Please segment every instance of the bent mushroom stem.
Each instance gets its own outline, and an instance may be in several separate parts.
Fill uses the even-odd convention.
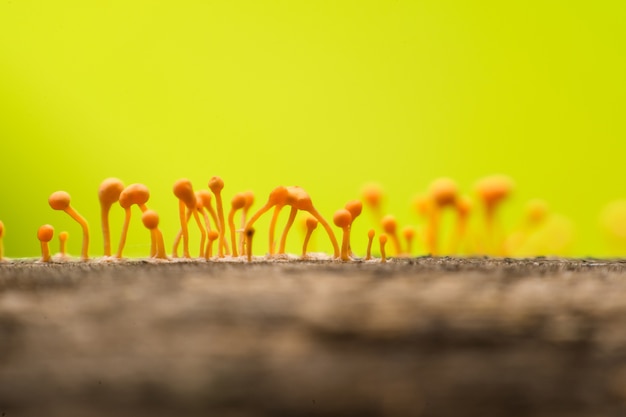
[[[330,239],[333,246],[334,254],[334,258],[340,258],[340,251],[338,243],[333,231],[328,223],[315,208],[309,208],[307,211],[317,219],[322,225],[326,231]]]
[[[85,260],[89,259],[88,253],[89,239],[89,234],[88,225],[85,219],[79,214],[69,205],[65,210],[66,213],[70,215],[73,219],[79,223],[83,231],[83,238],[81,256],[82,259]]]
[[[293,206],[290,211],[289,217],[282,234],[281,237],[279,249],[279,254],[284,254],[285,250],[287,235],[295,220],[297,213],[297,209]]]
[[[117,252],[116,254],[116,258],[121,259],[127,236],[127,234],[131,218],[131,212],[130,207],[125,208],[125,217],[124,222],[122,228],[122,234],[121,234]]]

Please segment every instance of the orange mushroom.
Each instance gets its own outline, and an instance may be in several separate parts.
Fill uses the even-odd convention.
[[[161,232],[158,227],[159,223],[159,216],[155,211],[151,210],[145,210],[142,215],[142,222],[145,227],[150,230],[151,234],[151,240],[156,243],[156,250],[153,256],[158,259],[168,259],[165,251],[164,240]]]
[[[402,250],[399,238],[397,232],[397,221],[393,215],[386,215],[381,221],[382,227],[384,232],[391,237],[392,242],[393,242],[396,255],[402,255]]]
[[[307,254],[307,249],[310,238],[314,230],[317,228],[318,222],[314,217],[307,217],[305,222],[306,226],[306,234],[304,240],[302,252],[302,259],[306,258]]]
[[[67,231],[64,231],[59,234],[59,247],[60,247],[59,251],[61,258],[66,258],[67,256],[66,250],[66,246],[69,235]]]
[[[76,221],[79,223],[83,231],[83,239],[81,256],[84,261],[88,259],[89,234],[88,225],[85,219],[70,206],[70,195],[64,191],[58,191],[51,194],[48,200],[50,206],[55,210],[60,210],[65,212]]]
[[[110,236],[109,219],[109,212],[112,204],[118,201],[120,195],[124,188],[124,185],[122,181],[116,178],[106,178],[101,184],[98,191],[98,195],[101,208],[101,222],[104,244],[104,256],[111,256]]]
[[[219,176],[213,176],[209,181],[208,186],[214,195],[215,196],[218,218],[219,241],[218,246],[218,255],[221,259],[228,251],[227,245],[225,239],[225,222],[223,206],[221,195],[221,192],[224,187],[224,182]]]
[[[368,241],[366,255],[365,260],[371,260],[371,248],[373,243],[373,239],[375,235],[375,231],[374,229],[370,229],[368,232]]]
[[[458,192],[458,188],[456,184],[452,179],[446,178],[439,178],[432,182],[429,189],[429,194],[432,205],[430,209],[429,221],[427,231],[427,247],[431,256],[435,256],[439,254],[439,248],[438,244],[440,223],[443,210],[448,206],[455,206]]]
[[[116,254],[116,258],[122,258],[122,255],[125,244],[131,217],[131,209],[132,205],[137,205],[143,213],[148,210],[146,204],[149,199],[150,195],[148,188],[142,184],[135,183],[128,186],[123,190],[119,197],[119,204],[125,211],[125,218],[119,243],[118,249]],[[152,246],[151,255],[156,254],[156,243],[152,238]]]
[[[352,220],[352,216],[349,210],[345,209],[340,209],[336,211],[333,217],[334,224],[338,227],[342,229],[343,234],[341,250],[341,260],[346,261],[350,260],[349,254],[350,238],[350,227]]]
[[[199,256],[203,256],[205,251],[206,231],[201,222],[197,208],[198,200],[191,183],[188,179],[181,179],[176,181],[173,187],[174,194],[179,200],[179,217],[181,225],[183,244],[183,256],[190,259],[189,246],[188,220],[193,216],[200,230],[201,236],[200,249]],[[174,257],[176,254],[176,248],[177,244],[175,242],[174,251]]]
[[[501,251],[500,244],[496,241],[498,233],[496,222],[496,213],[497,209],[501,204],[510,194],[513,188],[513,182],[509,177],[502,175],[489,176],[478,181],[475,187],[477,193],[483,204],[485,220],[485,237],[484,241],[485,249],[485,253],[490,254],[495,254]]]
[[[42,258],[42,262],[49,262],[51,258],[49,248],[49,243],[52,239],[54,234],[54,227],[48,224],[46,224],[41,226],[38,230],[37,237],[41,244]]]
[[[382,234],[379,238],[381,257],[380,263],[386,263],[386,255],[385,246],[387,242],[388,237],[384,234]]]

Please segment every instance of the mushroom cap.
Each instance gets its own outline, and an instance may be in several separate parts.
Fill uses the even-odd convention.
[[[42,242],[48,242],[52,240],[54,233],[54,227],[48,224],[44,224],[38,229],[37,238]]]
[[[191,210],[196,208],[197,202],[196,194],[194,193],[192,184],[190,180],[184,178],[178,180],[174,183],[173,190],[175,196],[184,203],[187,208]]]
[[[471,199],[467,196],[462,196],[457,199],[456,204],[456,209],[459,215],[464,217],[468,215],[471,211],[473,204]]]
[[[246,203],[246,197],[244,193],[236,193],[231,200],[231,205],[233,210],[238,210],[244,207]]]
[[[246,191],[243,193],[245,198],[245,203],[244,208],[247,209],[248,209],[253,205],[254,201],[254,193],[251,191]]]
[[[424,195],[418,195],[413,198],[413,206],[416,211],[419,215],[423,217],[427,217],[430,213],[432,206],[432,201],[428,196]]]
[[[381,204],[383,197],[384,193],[382,187],[377,184],[373,183],[371,184],[366,184],[362,189],[362,196],[365,203],[369,206],[373,208],[378,208]]]
[[[208,185],[209,188],[213,193],[218,194],[224,187],[224,181],[218,176],[214,176],[209,180]]]
[[[70,200],[71,200],[70,196],[67,192],[63,191],[56,191],[50,195],[48,201],[50,206],[55,210],[63,210],[67,209],[70,205]]]
[[[282,205],[286,204],[289,192],[285,186],[279,186],[275,188],[270,192],[269,201],[270,203],[276,205]]]
[[[119,200],[119,197],[124,188],[124,184],[121,180],[117,178],[112,177],[106,179],[100,184],[98,192],[98,197],[101,205],[110,205],[114,203]]]
[[[346,203],[345,207],[350,213],[352,217],[352,221],[358,217],[361,214],[363,205],[361,201],[359,200],[353,200]]]
[[[210,207],[211,205],[212,198],[212,194],[207,190],[199,190],[195,192],[197,203],[197,208],[199,208]]]
[[[307,230],[315,230],[319,223],[317,219],[311,216],[310,216],[306,218],[306,226]]]
[[[456,202],[458,191],[458,187],[455,181],[449,178],[438,178],[432,182],[430,186],[429,191],[430,196],[435,204],[440,207],[448,205],[452,205]]]
[[[476,187],[476,191],[479,196],[484,202],[485,204],[490,205],[496,204],[507,197],[511,192],[513,188],[513,182],[510,177],[503,175],[496,175],[492,176],[486,177],[477,182]]]
[[[290,205],[295,208],[301,210],[309,211],[313,208],[312,201],[308,193],[302,188],[298,186],[287,186],[288,194],[286,204]]]
[[[347,209],[342,208],[342,209],[337,210],[334,214],[333,219],[334,224],[338,227],[343,228],[347,228],[350,224],[352,220],[352,217],[350,213]]]
[[[157,212],[153,210],[146,210],[142,215],[142,222],[146,228],[151,230],[157,228],[159,224],[159,216]]]
[[[541,199],[534,199],[527,202],[525,209],[526,218],[527,222],[531,225],[537,225],[543,222],[547,218],[549,211],[548,203]]]
[[[368,232],[368,238],[372,240],[375,235],[375,231],[374,229],[370,229]]]
[[[409,226],[405,226],[402,230],[402,234],[405,239],[409,240],[414,238],[415,234],[415,229],[413,226],[407,225]]]
[[[129,208],[132,204],[142,205],[146,203],[149,199],[150,195],[148,188],[142,184],[136,183],[128,186],[124,189],[120,195],[119,200],[120,205],[124,208]]]
[[[389,215],[384,216],[382,220],[381,219],[381,224],[385,233],[390,234],[395,234],[396,232],[397,226],[397,222],[394,216],[389,214]]]

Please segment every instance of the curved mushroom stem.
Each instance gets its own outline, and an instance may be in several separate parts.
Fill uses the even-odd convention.
[[[311,207],[306,210],[318,220],[322,225],[326,231],[330,239],[333,246],[334,252],[334,258],[340,258],[340,251],[338,243],[336,238],[329,224],[328,223],[315,208]]]
[[[205,246],[207,234],[203,226],[197,209],[193,209],[192,212],[193,212],[193,216],[200,231],[201,235],[199,257],[203,257],[205,252]]]
[[[276,225],[280,212],[284,206],[283,204],[277,204],[274,208],[274,212],[271,220],[269,232],[269,257],[273,256],[275,251],[275,242],[274,240]]]
[[[246,250],[249,262],[251,260],[252,252],[252,237],[254,234],[254,230],[253,225],[260,217],[262,215],[272,208],[275,204],[270,200],[253,215],[247,223],[244,232],[246,240]]]
[[[282,234],[281,237],[279,249],[279,254],[284,254],[285,252],[286,241],[287,235],[295,220],[298,211],[295,207],[291,207],[289,217]]]
[[[130,207],[125,208],[125,217],[124,222],[122,228],[122,233],[120,239],[116,256],[118,259],[122,258],[122,253],[126,242],[127,234],[130,222],[131,216],[131,212]]]
[[[83,231],[83,237],[81,257],[84,261],[89,259],[88,253],[89,239],[89,234],[88,225],[85,219],[79,214],[69,205],[64,211],[73,218],[73,219],[79,223]]]
[[[182,226],[177,233],[175,237],[172,249],[172,255],[174,258],[178,258],[178,248],[183,235]],[[186,222],[188,223],[192,215],[191,211],[187,211],[186,216]]]
[[[306,258],[307,254],[307,249],[310,238],[313,232],[316,228],[318,224],[317,220],[313,218],[307,218],[306,223],[306,227],[307,229],[303,244],[302,255],[302,259]]]

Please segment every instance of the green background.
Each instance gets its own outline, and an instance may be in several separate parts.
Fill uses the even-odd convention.
[[[1,0],[0,8],[0,217],[6,225],[6,256],[38,256],[37,228],[45,222],[70,232],[70,251],[79,253],[81,229],[64,214],[48,208],[47,196],[60,188],[71,193],[73,206],[91,222],[93,257],[102,254],[97,188],[102,179],[114,175],[127,183],[144,182],[153,192],[148,206],[159,211],[168,249],[177,228],[177,203],[170,189],[177,178],[188,177],[196,188],[205,187],[211,175],[223,177],[227,202],[236,191],[255,190],[258,208],[273,187],[283,184],[304,186],[327,219],[349,199],[358,198],[362,184],[373,180],[385,186],[387,211],[395,214],[402,225],[419,221],[409,203],[435,178],[446,175],[456,179],[464,192],[471,193],[474,182],[486,174],[506,173],[516,181],[515,195],[505,208],[503,222],[510,229],[519,223],[525,200],[540,196],[575,225],[575,240],[568,255],[610,255],[616,251],[607,246],[598,227],[598,215],[607,202],[626,197],[624,181],[626,72],[626,3],[622,1],[393,1],[53,1]],[[150,242],[136,212],[126,255],[146,256]],[[354,248],[362,250],[371,219],[364,215],[356,226]],[[122,215],[120,208],[113,211],[113,246],[117,244]],[[322,233],[317,232],[317,249],[329,250]],[[301,238],[290,238],[290,251],[298,252]],[[266,245],[264,232],[256,247],[260,253]]]

